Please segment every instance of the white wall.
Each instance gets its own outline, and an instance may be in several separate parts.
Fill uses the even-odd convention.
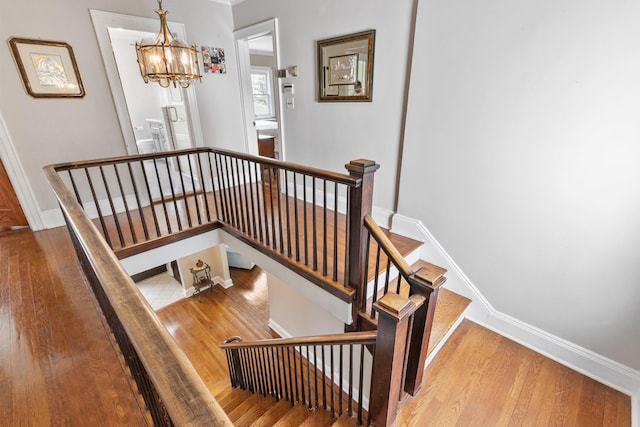
[[[490,2],[421,0],[419,5],[398,207],[398,212],[422,221],[497,310],[635,369],[640,369],[640,200],[640,126],[640,42],[640,3],[629,1],[544,1],[502,0]]]
[[[248,0],[233,7],[235,28],[239,29],[274,17],[278,18],[281,66],[299,65],[299,77],[285,79],[295,85],[295,110],[283,109],[283,122],[287,160],[345,173],[344,164],[354,159],[366,158],[375,160],[382,165],[376,176],[374,203],[378,207],[393,209],[400,138],[412,1],[354,0],[348,1],[332,0],[317,2],[294,2],[282,0]],[[317,102],[316,41],[361,31],[376,28],[373,88],[373,103],[361,103]]]
[[[73,47],[87,95],[81,99],[35,99],[26,94],[8,47],[0,48],[0,109],[40,208],[43,212],[57,206],[41,169],[45,165],[59,162],[122,155],[126,153],[121,132],[88,9],[96,9],[157,19],[155,1],[92,0],[80,2],[73,0],[63,0],[54,3],[41,0],[25,0],[18,2],[3,2],[0,18],[0,38],[6,40],[12,36],[64,41]],[[206,74],[196,90],[205,144],[243,150],[244,145],[232,30],[231,7],[204,0],[164,1],[163,7],[169,11],[169,19],[186,25],[187,39],[190,43],[223,47],[227,55],[228,74]]]

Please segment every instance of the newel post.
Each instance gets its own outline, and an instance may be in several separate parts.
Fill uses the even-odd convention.
[[[433,265],[433,270],[426,272],[419,271],[412,278],[410,289],[410,295],[419,295],[425,298],[425,303],[415,312],[414,316],[407,362],[404,391],[414,396],[422,385],[423,375],[428,354],[428,348],[436,305],[440,286],[446,281],[444,274],[447,270]]]
[[[356,301],[354,301],[352,310],[354,322],[349,330],[357,330],[357,316],[363,297],[365,300],[367,295],[363,295],[363,287],[366,279],[364,271],[365,261],[367,256],[366,249],[366,234],[364,230],[364,218],[372,213],[373,188],[375,172],[381,167],[375,161],[363,159],[357,159],[344,166],[349,172],[350,176],[361,179],[361,186],[350,188],[348,204],[349,208],[348,214],[347,260],[346,266],[348,285],[356,290]]]
[[[388,293],[375,303],[374,307],[378,314],[378,326],[372,376],[369,410],[371,425],[376,426],[390,426],[394,424],[403,383],[403,375],[406,358],[408,341],[411,331],[411,323],[412,315],[418,307],[424,302],[421,296],[415,296],[410,299],[394,293]]]

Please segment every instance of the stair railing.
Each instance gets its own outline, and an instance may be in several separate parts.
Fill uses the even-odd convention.
[[[81,266],[112,332],[153,421],[155,426],[199,426],[206,425],[225,426],[232,425],[226,414],[212,395],[186,356],[158,319],[133,282],[118,261],[112,250],[54,169],[49,167],[44,170],[58,200]]]
[[[405,391],[414,396],[421,385],[426,360],[439,287],[446,281],[445,269],[435,266],[413,271],[404,258],[389,239],[385,233],[369,215],[364,218],[365,240],[364,251],[370,255],[365,261],[363,272],[364,277],[357,292],[356,313],[357,322],[360,329],[369,330],[379,328],[379,322],[377,318],[376,301],[388,294],[402,295],[406,297],[417,295],[424,297],[425,302],[416,312],[414,316],[404,387]]]
[[[320,409],[330,412],[333,417],[341,417],[345,411],[350,416],[356,415],[359,424],[365,421],[373,426],[390,426],[395,419],[402,388],[402,377],[407,358],[407,346],[414,313],[424,304],[424,297],[417,295],[409,299],[395,294],[388,294],[374,304],[379,314],[379,331],[354,332],[334,335],[262,340],[243,343],[240,337],[232,337],[219,346],[226,352],[230,378],[232,386],[267,396],[273,396],[277,400],[284,399],[293,404],[304,404],[310,409]]]
[[[374,173],[380,166],[369,160],[355,160],[346,165],[349,174],[341,174],[273,159],[214,148],[199,148],[58,164],[52,166],[96,225],[118,257],[122,258],[219,227],[264,253],[346,302],[352,302],[363,264],[363,217],[371,213]]]

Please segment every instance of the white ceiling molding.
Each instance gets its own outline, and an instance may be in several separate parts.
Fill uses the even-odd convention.
[[[208,0],[215,3],[217,3],[232,6],[240,3],[246,0]]]

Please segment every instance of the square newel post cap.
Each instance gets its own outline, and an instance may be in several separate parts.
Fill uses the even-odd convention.
[[[398,320],[402,319],[412,314],[417,307],[415,302],[412,300],[403,296],[393,293],[387,293],[374,304],[374,307],[379,314],[383,314]]]
[[[374,161],[365,159],[358,159],[354,160],[344,166],[350,173],[352,175],[362,176],[362,175],[374,172],[381,166]]]

